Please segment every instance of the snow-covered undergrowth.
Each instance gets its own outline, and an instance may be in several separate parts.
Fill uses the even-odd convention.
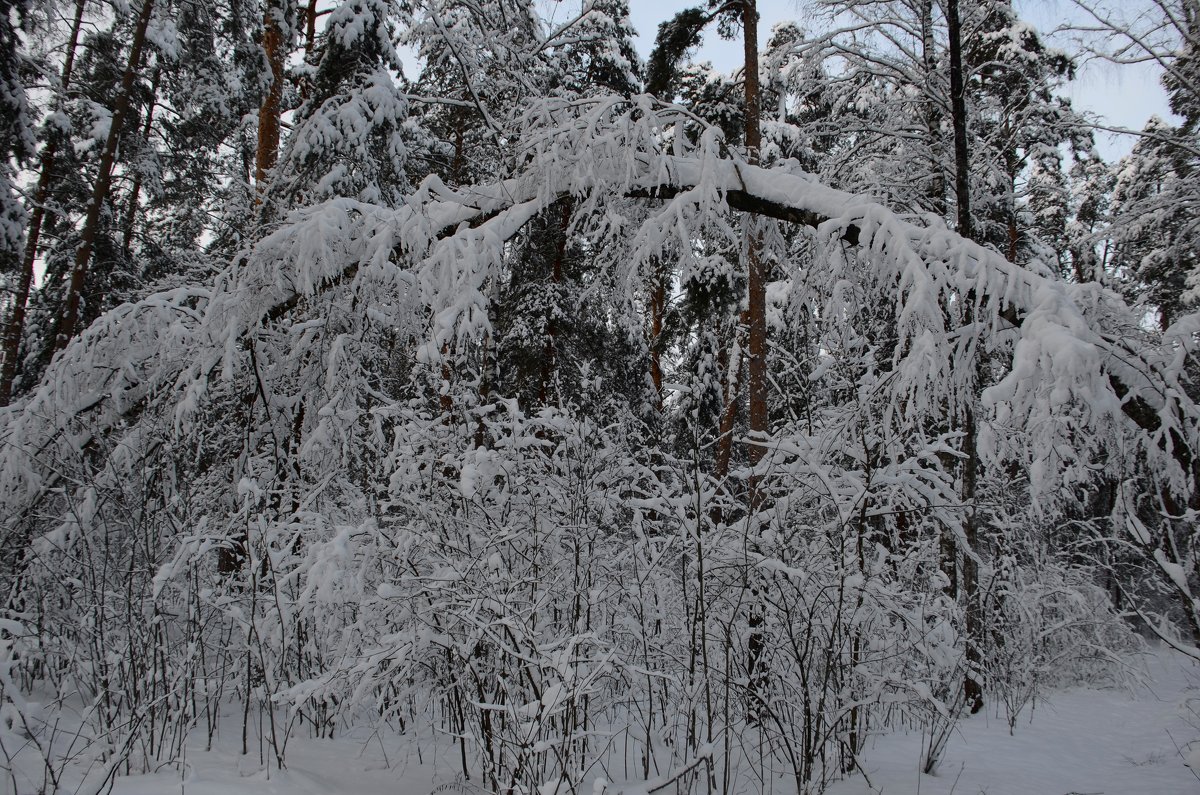
[[[960,685],[967,673],[959,607],[942,592],[935,533],[863,517],[873,499],[899,504],[938,493],[940,472],[899,461],[869,471],[844,465],[845,442],[858,411],[846,410],[847,427],[780,445],[760,486],[775,491],[774,509],[754,517],[681,459],[639,457],[621,424],[606,426],[550,409],[528,417],[511,400],[477,409],[470,423],[455,423],[413,404],[388,408],[390,477],[372,505],[350,498],[357,472],[332,473],[302,496],[268,491],[246,477],[228,528],[213,530],[209,519],[129,533],[129,506],[149,506],[137,483],[113,482],[86,492],[59,530],[38,540],[25,571],[23,604],[44,626],[8,625],[6,725],[0,747],[13,760],[18,792],[50,791],[81,764],[131,774],[198,764],[198,748],[230,748],[276,771],[304,761],[310,740],[369,737],[437,755],[440,775],[467,778],[497,792],[575,792],[598,779],[647,782],[683,772],[679,791],[752,791],[785,772],[790,790],[810,793],[863,768],[866,740],[880,733],[953,729],[964,710]],[[1014,712],[1047,687],[1114,674],[1118,652],[1133,643],[1104,594],[1047,552],[1029,546],[981,569],[990,634],[985,666],[971,673]],[[171,455],[146,473],[179,472],[180,498],[209,487],[188,459]],[[20,693],[48,688],[61,702],[48,710],[33,707]],[[939,751],[920,752],[931,765]]]
[[[370,512],[342,496],[320,511],[334,482],[272,522],[270,496],[247,479],[239,489],[245,538],[227,571],[214,570],[215,541],[192,527],[155,540],[104,531],[118,521],[105,511],[104,494],[123,507],[137,501],[111,488],[72,510],[79,522],[38,546],[24,595],[56,629],[35,633],[14,623],[9,669],[31,679],[40,672],[67,701],[50,715],[70,714],[80,730],[57,735],[8,687],[10,715],[22,716],[0,738],[4,751],[48,763],[31,771],[22,759],[16,791],[31,792],[40,772],[67,777],[81,764],[131,773],[206,769],[202,748],[241,752],[290,787],[316,787],[326,772],[301,773],[318,738],[368,738],[411,760],[430,784],[467,778],[497,792],[576,792],[596,781],[663,781],[684,770],[679,791],[753,791],[786,774],[788,791],[812,792],[863,767],[868,736],[954,727],[963,710],[959,686],[965,674],[958,607],[937,589],[936,537],[897,539],[898,529],[862,524],[861,507],[876,487],[895,499],[938,487],[903,466],[870,474],[835,466],[841,433],[778,452],[776,510],[753,529],[755,549],[746,548],[748,518],[702,478],[688,483],[686,462],[638,460],[621,431],[548,410],[529,418],[511,402],[476,412],[492,444],[475,447],[476,424],[456,425],[418,411],[393,409],[389,486]],[[1033,696],[1049,685],[1113,673],[1114,651],[1130,643],[1104,597],[1054,562],[1013,553],[1002,570],[984,569],[994,625],[1020,608],[1002,642],[1019,660],[984,671],[991,695]],[[810,485],[818,476],[826,490],[783,489],[788,479]],[[440,763],[420,769],[424,752]]]
[[[678,791],[756,791],[771,785],[811,794],[866,770],[869,738],[915,731],[922,769],[942,769],[975,687],[1014,728],[1047,689],[1111,678],[1135,643],[1118,603],[1186,625],[1195,615],[1187,518],[1151,503],[1189,492],[1198,410],[1187,389],[1196,317],[1183,318],[1162,338],[1131,334],[1138,316],[1113,293],[1014,265],[936,224],[920,228],[882,207],[824,187],[791,167],[751,167],[727,152],[715,131],[665,146],[683,122],[649,98],[543,105],[531,113],[528,170],[518,178],[459,192],[431,176],[395,209],[340,198],[300,210],[204,288],[164,292],[104,316],[52,362],[40,387],[5,413],[0,469],[7,607],[0,747],[20,791],[54,791],[77,762],[124,775],[189,768],[198,747],[231,749],[286,777],[316,739],[378,737],[438,756],[441,772],[502,793],[577,792],[598,781],[657,781]],[[738,251],[747,228],[729,221],[727,197],[735,193],[818,228],[797,244],[779,227],[761,227],[763,257],[807,263],[776,283],[771,371],[780,383],[776,424],[758,466],[711,465],[719,438],[760,445],[726,424],[742,353],[696,330],[669,397],[650,393],[647,342],[634,318],[657,263],[674,256],[683,280],[730,263],[691,244]],[[564,212],[572,235],[608,244],[578,306],[601,318],[600,356],[542,354],[543,393],[569,377],[579,388],[530,400],[523,384],[500,390],[495,309],[489,292],[516,266],[520,230],[551,212]],[[601,368],[624,345],[631,373]],[[983,391],[977,368],[956,365],[979,358],[993,371]],[[1117,504],[1089,505],[1093,489]]]
[[[954,793],[1005,795],[1088,793],[1186,795],[1197,791],[1200,741],[1200,672],[1189,658],[1163,648],[1125,660],[1132,678],[1120,686],[1068,687],[1046,691],[1011,731],[999,707],[959,720],[935,774],[922,773],[926,737],[919,729],[870,732],[858,770],[831,784],[828,795],[947,795]],[[210,740],[195,731],[178,759],[149,772],[116,779],[113,795],[158,795],[174,791],[186,795],[291,795],[414,795],[486,792],[477,775],[464,779],[454,738],[429,726],[413,725],[409,733],[363,727],[333,739],[315,739],[307,735],[293,738],[285,769],[273,764],[260,723],[250,729],[250,754],[242,754],[240,732],[223,730]],[[713,748],[713,767],[719,772],[731,758],[742,774],[728,790],[709,786],[703,775],[689,775],[678,762],[645,778],[632,756],[622,761],[617,753],[575,785],[551,783],[540,792],[641,795],[648,793],[762,792],[790,795],[797,790],[785,760],[765,752],[760,732],[750,728],[727,749]],[[64,792],[91,792],[104,774],[78,760],[61,771]],[[22,766],[16,791],[25,793],[38,768]],[[596,735],[620,735],[620,728],[608,726]],[[0,792],[13,792],[11,779]]]

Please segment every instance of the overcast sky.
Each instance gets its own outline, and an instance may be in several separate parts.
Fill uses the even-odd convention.
[[[1099,114],[1107,125],[1141,129],[1151,114],[1168,115],[1165,93],[1157,81],[1157,72],[1151,67],[1134,68],[1105,65],[1087,65],[1066,92],[1077,108]],[[639,34],[638,48],[644,59],[652,47],[658,24],[685,7],[701,4],[703,0],[630,0],[632,21]],[[1041,30],[1052,30],[1070,12],[1071,4],[1062,0],[1017,0],[1017,7],[1023,18]],[[804,24],[803,5],[795,0],[758,0],[761,21],[760,36],[764,43],[773,25],[784,20],[801,20],[802,27],[814,27]],[[736,69],[741,59],[741,44],[736,41],[723,41],[713,32],[708,33],[696,59],[712,61],[717,68],[728,71]],[[1097,141],[1102,153],[1110,160],[1129,151],[1133,140],[1128,136],[1114,136],[1099,132]],[[579,0],[544,0],[549,14],[563,21],[580,8]]]

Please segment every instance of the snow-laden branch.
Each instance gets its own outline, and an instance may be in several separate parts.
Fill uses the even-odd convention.
[[[1032,443],[1057,444],[1065,411],[1093,438],[1136,428],[1152,465],[1179,495],[1191,493],[1199,413],[1182,386],[1183,365],[1195,342],[1195,319],[1184,320],[1159,343],[1131,344],[1113,330],[1136,326],[1136,316],[1117,295],[1098,286],[1066,284],[1046,269],[1023,268],[935,223],[921,227],[869,199],[829,188],[787,164],[753,167],[727,152],[711,128],[691,147],[681,140],[686,115],[643,97],[541,105],[531,114],[523,164],[515,178],[453,191],[430,176],[396,209],[339,198],[298,212],[217,278],[209,290],[156,295],[106,315],[55,359],[36,391],[1,415],[0,496],[9,519],[20,516],[46,485],[50,461],[117,427],[157,398],[182,430],[215,371],[232,372],[243,342],[332,290],[350,288],[365,313],[406,303],[412,312],[431,319],[423,357],[435,361],[446,346],[489,330],[487,284],[501,275],[506,245],[534,216],[566,197],[574,198],[578,232],[623,236],[637,262],[661,254],[670,242],[713,226],[729,231],[728,208],[812,227],[827,258],[858,256],[895,306],[898,340],[893,388],[897,401],[936,403],[936,394],[973,388],[967,356],[1014,341],[1012,369],[983,395],[1000,426],[1024,426]],[[634,230],[613,223],[613,208],[632,199],[660,200]],[[969,332],[947,327],[946,308],[970,306],[975,319]],[[984,429],[984,449],[1000,450],[994,434]]]

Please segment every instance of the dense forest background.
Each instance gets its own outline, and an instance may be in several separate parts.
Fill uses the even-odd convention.
[[[289,737],[330,737],[365,725],[453,748],[462,778],[497,792],[601,792],[597,779],[670,777],[678,791],[735,791],[782,774],[798,794],[855,771],[868,735],[901,729],[925,732],[923,766],[931,772],[958,718],[992,704],[1013,724],[1045,687],[1120,676],[1122,654],[1150,636],[1200,660],[1200,411],[1196,381],[1200,283],[1200,2],[1076,0],[1076,52],[1055,49],[1004,0],[811,0],[801,23],[776,25],[760,50],[755,0],[711,0],[666,21],[645,64],[636,56],[626,0],[558,4],[552,25],[530,0],[0,0],[0,528],[0,758],[15,791],[58,791],[67,763],[87,759],[101,790],[117,775],[177,763],[189,742],[238,734],[243,752],[285,767]],[[1120,163],[1097,155],[1093,127],[1059,92],[1083,58],[1158,63],[1178,124],[1153,119]],[[689,56],[715,35],[743,42],[744,64],[727,75]]]

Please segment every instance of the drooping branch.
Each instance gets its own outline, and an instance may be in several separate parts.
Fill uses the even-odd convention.
[[[1047,322],[1075,336],[1100,363],[1099,382],[1111,393],[1110,403],[1190,477],[1195,477],[1195,411],[1174,383],[1147,363],[1134,367],[1112,355],[1114,344],[1089,321],[1071,293],[1085,288],[1065,285],[1051,275],[1020,267],[944,228],[923,228],[903,220],[875,202],[826,187],[809,176],[720,158],[638,155],[636,170],[622,169],[616,178],[597,170],[530,171],[522,177],[454,192],[435,178],[426,179],[403,206],[393,210],[340,198],[304,211],[286,227],[258,244],[265,260],[252,268],[237,265],[218,280],[167,362],[161,346],[139,349],[150,361],[122,365],[127,372],[153,371],[155,381],[132,392],[107,382],[122,368],[100,369],[91,359],[105,355],[73,348],[97,344],[92,333],[71,346],[52,366],[41,388],[3,419],[9,433],[18,413],[36,438],[6,439],[24,449],[23,457],[45,448],[76,419],[86,414],[92,435],[104,434],[127,413],[141,411],[151,395],[187,389],[188,379],[202,379],[222,362],[230,340],[284,319],[305,301],[353,282],[365,267],[384,260],[394,272],[443,272],[466,252],[486,247],[496,254],[530,219],[562,199],[574,197],[584,212],[597,195],[709,206],[720,203],[731,208],[813,228],[823,245],[856,246],[903,265],[904,278],[939,281],[966,296],[969,292],[992,317],[980,316],[998,334],[1037,317],[1036,329],[1023,329],[1023,338],[1036,337]],[[463,284],[434,288],[455,292],[457,303],[434,313],[439,324],[455,324],[455,312],[472,311],[461,299]],[[291,261],[302,249],[279,244],[289,233],[305,240],[306,250],[323,250],[321,263]],[[321,235],[338,235],[339,245],[309,239]],[[282,278],[280,268],[292,267],[296,273]],[[121,406],[110,406],[114,395],[122,395]],[[58,393],[69,382],[75,394]],[[71,415],[47,419],[46,412]],[[6,499],[15,492],[3,483]]]
[[[267,281],[255,291],[240,282],[249,260],[245,255],[221,276],[212,290],[180,289],[152,295],[137,303],[116,308],[83,331],[49,366],[38,389],[21,402],[0,411],[0,503],[10,508],[3,525],[12,529],[58,484],[61,473],[50,468],[39,474],[32,465],[49,461],[58,445],[76,453],[89,448],[115,428],[131,426],[161,394],[175,394],[183,404],[192,399],[192,392],[226,364],[231,340],[242,340],[287,316],[304,302],[351,282],[365,266],[397,254],[406,246],[382,244],[359,258],[306,280]],[[515,217],[498,237],[509,238],[528,222],[536,202],[513,203],[507,199],[518,192],[512,180],[477,189],[467,196],[449,191],[433,176],[415,193],[412,204],[393,214],[352,200],[333,200],[292,218],[297,227],[348,228],[350,218],[369,219],[346,235],[372,238],[380,226],[391,226],[389,240],[406,240],[408,250],[418,256],[420,250],[510,215]],[[262,239],[259,247],[269,247],[279,234]],[[323,213],[337,217],[333,222],[319,217]]]

